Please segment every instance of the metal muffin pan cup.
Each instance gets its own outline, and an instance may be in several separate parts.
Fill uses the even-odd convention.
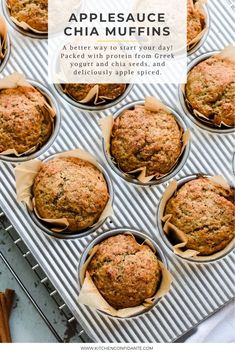
[[[131,183],[137,186],[147,186],[158,185],[163,183],[169,180],[177,174],[183,167],[186,162],[190,152],[191,145],[191,141],[189,140],[177,164],[173,170],[168,174],[162,178],[157,180],[157,179],[152,180],[148,182],[144,183],[140,181],[136,178],[121,171],[115,164],[112,160],[111,156],[107,152],[105,146],[104,138],[102,138],[102,144],[103,152],[105,156],[106,160],[113,171],[123,179],[126,181]],[[118,110],[116,112],[113,116],[115,120],[119,116],[125,111],[132,108],[136,105],[142,105],[145,103],[142,99],[138,101],[134,101],[127,104]],[[171,112],[174,116],[177,122],[182,128],[184,132],[187,130],[187,126],[184,121],[178,113],[174,110],[168,106],[167,107]]]
[[[190,109],[185,101],[185,97],[182,91],[182,87],[180,84],[178,87],[178,94],[181,107],[183,111],[186,115],[192,122],[202,129],[212,133],[223,134],[234,133],[235,131],[235,127],[223,127],[221,128],[214,126],[208,122],[208,124],[205,120],[205,123],[194,115],[192,109]],[[192,60],[190,64],[188,66],[187,74],[197,65],[201,62],[220,52],[218,51],[212,51],[214,52],[209,52],[201,55],[196,58],[196,59]]]
[[[181,256],[174,253],[172,244],[168,239],[165,233],[164,233],[162,221],[160,218],[160,210],[162,199],[163,198],[161,198],[158,205],[157,212],[157,228],[159,233],[161,237],[168,249],[172,252],[173,256],[177,257],[177,258],[190,263],[200,264],[204,264],[208,263],[215,262],[223,258],[231,252],[233,251],[233,247],[230,249],[224,254],[215,259],[211,259],[209,260],[205,258],[209,256],[207,255],[206,255],[204,260],[202,255],[201,254],[200,258],[187,258],[181,257]],[[186,183],[199,177],[210,177],[211,175],[200,174],[197,174],[193,175],[187,176],[179,180],[177,180],[177,189],[179,189]]]
[[[83,252],[79,261],[78,266],[78,278],[79,292],[81,289],[82,285],[80,276],[81,270],[88,257],[90,252],[92,248],[100,243],[106,239],[110,237],[125,233],[129,233],[133,234],[138,243],[142,244],[146,240],[150,241],[153,246],[155,253],[157,257],[163,264],[168,269],[168,265],[167,260],[159,244],[154,241],[149,235],[138,230],[127,228],[115,228],[97,236],[94,240],[90,242]],[[160,297],[153,302],[153,305],[145,309],[139,313],[135,315],[126,318],[116,317],[110,315],[102,311],[97,309],[99,313],[107,317],[111,318],[115,320],[130,320],[141,316],[153,309],[156,305],[161,299]]]
[[[83,104],[78,102],[70,96],[67,94],[63,92],[62,85],[60,84],[54,84],[54,86],[58,94],[68,103],[82,110],[88,111],[95,112],[108,109],[118,104],[126,98],[132,89],[133,88],[133,84],[127,84],[126,90],[123,93],[123,94],[114,100],[113,100],[108,103],[96,105]]]
[[[28,79],[27,82],[29,83],[40,91],[44,94],[45,92],[45,97],[48,97],[50,102],[51,102],[56,112],[56,116],[53,118],[54,123],[54,127],[51,135],[47,142],[36,151],[32,153],[33,154],[18,156],[20,157],[9,155],[0,155],[0,160],[13,163],[24,162],[38,157],[49,149],[55,140],[59,132],[61,124],[61,115],[59,107],[57,101],[49,89],[48,89],[42,84],[38,82]]]
[[[46,224],[46,222],[44,222],[38,218],[34,211],[29,210],[26,206],[26,208],[28,213],[32,220],[37,226],[39,228],[43,231],[45,235],[51,238],[52,237],[62,240],[72,240],[90,235],[99,229],[107,220],[107,218],[99,222],[93,227],[88,228],[83,230],[79,232],[68,233],[64,232],[55,232],[50,229]],[[111,204],[113,204],[114,194],[112,182],[110,177],[108,173],[102,165],[98,162],[97,162],[99,166],[100,170],[104,176],[108,188],[109,194],[111,200]],[[41,161],[43,162],[47,162],[55,158],[55,157],[60,154],[54,154]]]
[[[205,42],[209,31],[211,22],[210,15],[207,4],[205,4],[204,3],[203,8],[205,14],[206,30],[199,42],[189,50],[188,49],[187,55],[189,56],[193,54],[201,48]]]
[[[10,56],[11,50],[11,44],[9,34],[7,36],[7,47],[5,55],[3,59],[2,60],[1,62],[0,60],[0,73],[4,70],[5,66],[6,66]]]
[[[7,8],[6,0],[2,0],[2,8],[4,16],[7,20],[9,24],[10,24],[12,28],[21,34],[28,37],[36,39],[47,39],[48,37],[48,33],[46,32],[37,33],[32,30],[25,30],[19,26],[14,23],[11,18],[8,7]]]

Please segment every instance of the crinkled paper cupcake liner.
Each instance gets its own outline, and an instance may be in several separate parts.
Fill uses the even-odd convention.
[[[50,116],[53,121],[53,130],[47,142],[43,145],[37,145],[33,147],[19,155],[15,149],[9,149],[0,153],[0,159],[10,162],[21,162],[38,157],[38,156],[44,152],[51,146],[55,139],[58,133],[60,126],[61,119],[58,105],[56,101],[50,92],[42,84],[30,80],[26,80],[25,75],[16,72],[0,80],[0,90],[10,88],[16,88],[20,86],[27,86],[36,88],[45,98],[45,109]]]
[[[211,255],[202,255],[197,251],[191,249],[187,249],[187,236],[180,230],[177,227],[170,223],[171,215],[166,215],[165,210],[166,204],[176,191],[186,183],[197,178],[201,177],[208,178],[225,188],[230,188],[230,186],[223,176],[194,175],[180,179],[179,181],[173,180],[168,186],[163,194],[158,207],[157,218],[158,228],[161,236],[168,248],[177,256],[185,260],[188,260],[197,263],[209,262],[217,260],[227,255],[234,247],[234,239],[223,249]]]
[[[183,120],[175,111],[156,99],[155,97],[146,97],[145,101],[139,101],[130,103],[123,107],[114,114],[114,116],[108,116],[104,118],[100,119],[99,123],[101,127],[102,133],[102,139],[103,151],[105,155],[106,159],[110,166],[116,173],[127,181],[133,183],[137,185],[153,185],[162,183],[168,180],[180,170],[183,166],[187,159],[189,153],[190,145],[190,132],[187,128]],[[175,163],[167,174],[159,174],[150,176],[146,176],[146,169],[145,167],[134,170],[128,173],[123,172],[118,166],[113,158],[110,154],[110,142],[114,120],[118,117],[125,111],[140,105],[145,106],[147,110],[157,111],[160,107],[173,114],[182,132],[182,148],[181,153]]]
[[[113,204],[113,190],[112,183],[107,172],[105,170],[96,160],[91,154],[80,149],[69,151],[53,155],[43,161],[37,160],[33,160],[17,165],[15,169],[16,181],[16,189],[17,201],[25,204],[32,219],[37,225],[40,228],[48,235],[61,239],[74,239],[86,236],[92,233],[100,227],[105,221],[109,217],[113,216],[112,202]],[[98,221],[93,225],[87,229],[81,230],[80,232],[66,233],[66,230],[69,224],[67,218],[55,219],[44,219],[40,217],[35,206],[35,204],[32,192],[32,188],[35,178],[44,162],[57,158],[61,158],[62,157],[73,157],[82,159],[88,161],[101,171],[106,181],[109,193],[109,199]]]
[[[179,98],[181,105],[185,113],[195,124],[204,129],[210,132],[219,133],[230,133],[235,131],[235,126],[229,126],[222,122],[221,125],[218,125],[212,122],[212,121],[196,110],[192,108],[189,102],[186,97],[185,92],[186,84],[184,84],[179,86],[178,90]],[[188,68],[188,74],[196,66],[201,62],[208,59],[213,56],[221,56],[235,61],[235,49],[233,45],[230,45],[224,49],[220,52],[211,52],[201,55],[195,59],[191,62]]]
[[[141,315],[152,309],[162,297],[169,292],[172,280],[172,277],[170,273],[167,269],[167,263],[164,255],[160,248],[150,237],[145,234],[135,230],[123,228],[112,230],[100,235],[87,246],[79,262],[78,272],[80,292],[78,302],[97,310],[103,314],[109,315],[109,316],[121,319],[121,318],[125,319]],[[96,287],[90,275],[86,270],[89,263],[96,252],[101,242],[109,237],[124,233],[130,234],[141,244],[148,244],[156,254],[159,260],[162,271],[162,277],[161,282],[154,296],[151,298],[146,299],[142,305],[135,307],[117,310],[107,303],[107,302],[102,296]]]

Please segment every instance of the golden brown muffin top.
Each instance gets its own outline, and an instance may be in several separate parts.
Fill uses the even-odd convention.
[[[132,110],[127,110],[115,119],[112,131],[111,142],[111,153],[121,170],[128,173],[139,168],[146,167],[146,175],[149,176],[157,174],[162,175],[167,174],[175,164],[180,155],[182,148],[182,133],[174,116],[169,112],[160,108],[158,112],[154,112],[147,110],[141,105]]]
[[[186,88],[186,97],[192,108],[207,117],[213,124],[220,125],[222,122],[229,126],[235,126],[235,64],[232,60],[218,56],[214,56],[201,62],[192,69],[189,73]]]
[[[205,27],[205,16],[202,12],[200,8],[196,7],[193,0],[187,0],[187,42],[188,44],[198,36],[202,31]]]
[[[50,114],[45,106],[46,102],[44,96],[37,90],[33,87],[19,87],[15,88],[4,89],[0,90],[0,152],[3,152],[9,149],[15,149],[20,155],[34,147],[43,145],[49,138],[52,132],[53,122]]]
[[[97,85],[99,86],[99,92],[98,96],[107,98],[109,100],[113,100],[117,98],[122,94],[123,94],[126,88],[126,84],[66,84],[62,86],[67,94],[68,94],[74,99],[79,102],[83,100],[88,94],[93,87]]]
[[[33,187],[33,194],[35,201],[36,210],[42,218],[49,219],[56,219],[67,218],[69,225],[67,232],[74,232],[82,230],[92,226],[98,221],[109,199],[107,184],[102,173],[92,163],[73,157],[60,157],[43,164],[35,179]]]
[[[24,22],[34,29],[41,32],[48,32],[48,0],[7,0],[8,5],[11,16],[20,22]]]
[[[226,247],[229,242],[233,239],[235,230],[235,218],[234,189],[227,190],[207,178],[200,177],[184,184],[168,202],[166,207],[165,214],[172,214],[170,222],[186,234],[188,241],[186,247],[200,252],[200,255],[209,255],[219,251]]]
[[[154,296],[161,281],[161,269],[157,257],[148,245],[140,245],[131,234],[119,234],[106,239],[100,243],[97,251],[89,264],[87,269],[100,293],[110,305],[117,309],[119,309],[141,305],[147,298]]]

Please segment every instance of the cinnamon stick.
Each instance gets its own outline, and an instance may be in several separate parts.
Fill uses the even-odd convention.
[[[15,293],[15,291],[11,289],[6,289],[5,291],[5,295],[7,303],[7,307],[8,317],[10,317],[10,315],[14,299]]]
[[[11,338],[9,324],[9,318],[7,310],[7,302],[4,293],[0,293],[0,325],[1,339],[2,343],[9,343],[11,342]]]
[[[15,293],[14,290],[9,289],[5,289],[5,293],[0,292],[0,342],[4,343],[8,343],[12,342],[11,337],[9,323],[9,319],[13,303]]]

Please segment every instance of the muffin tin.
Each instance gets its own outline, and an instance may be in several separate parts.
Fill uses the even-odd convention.
[[[234,253],[231,252],[221,259],[207,264],[198,264],[189,262],[174,256],[159,234],[156,218],[157,207],[166,187],[167,183],[147,187],[135,186],[121,179],[106,163],[106,167],[114,185],[114,216],[95,232],[82,238],[65,241],[45,236],[44,232],[36,225],[23,206],[16,202],[14,171],[13,163],[1,162],[0,180],[2,187],[0,199],[0,206],[15,227],[30,250],[85,331],[97,342],[173,342],[223,306],[234,297]],[[77,303],[79,293],[77,268],[79,260],[88,244],[100,234],[124,226],[150,235],[162,247],[164,255],[167,259],[173,282],[170,292],[145,314],[125,320],[121,320],[103,315],[96,311]],[[113,114],[128,103],[138,100],[142,100],[149,95],[155,96],[177,111],[190,126],[192,135],[191,150],[187,161],[175,177],[178,180],[188,175],[199,173],[217,175],[223,175],[230,182],[232,178],[233,164],[232,166],[234,138],[233,134],[213,134],[205,129],[199,129],[184,112],[179,102],[177,85],[135,85],[124,100],[105,112],[88,112],[81,110],[58,97],[58,102],[62,115],[61,127],[58,135],[53,144],[39,157],[44,159],[55,153],[80,147],[92,153],[99,160],[105,162],[101,141],[101,134],[98,122],[99,118],[109,113]],[[47,41],[27,37],[14,30],[13,26],[9,26],[12,45],[11,55],[7,64],[0,76],[2,77],[14,71],[22,71],[25,75],[47,86]],[[223,0],[209,0],[208,9],[212,21],[206,41],[197,52],[188,58],[189,64],[195,57],[208,52],[221,49],[233,41],[233,34],[226,29],[233,23],[233,14],[228,3]],[[49,90],[55,92],[55,88],[51,86]]]

